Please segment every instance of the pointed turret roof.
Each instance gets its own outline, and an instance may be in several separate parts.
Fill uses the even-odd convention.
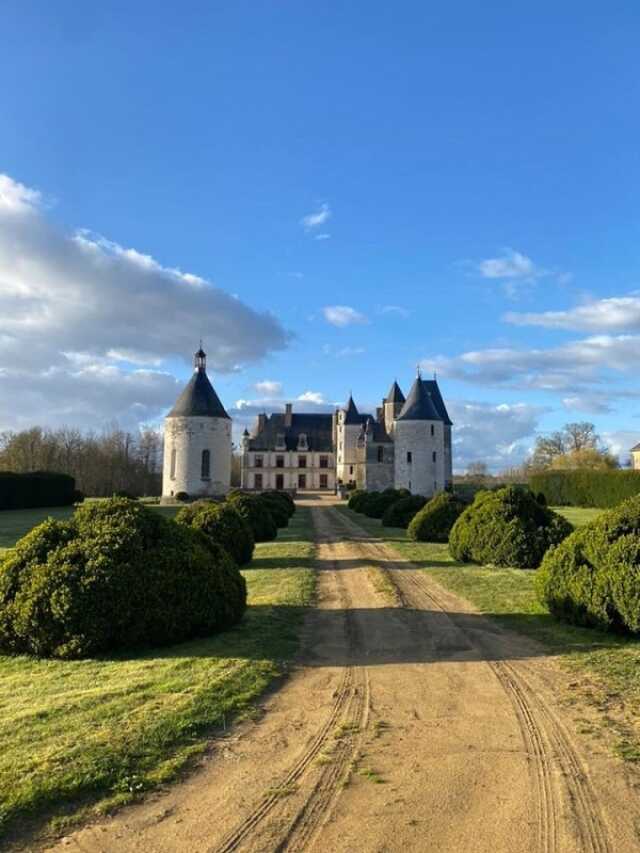
[[[436,378],[432,380],[422,380],[427,391],[430,395],[436,409],[444,423],[451,426],[452,422],[449,416],[443,399]]]
[[[206,371],[206,355],[201,347],[195,354],[195,370],[191,379],[179,397],[173,408],[166,417],[208,417],[230,419],[208,378]]]
[[[358,410],[353,399],[352,395],[350,395],[347,405],[345,409],[346,416],[344,422],[346,425],[353,424],[360,424],[362,420],[358,412]]]
[[[395,379],[386,398],[385,399],[387,403],[402,404],[405,402],[405,398],[397,382]]]
[[[404,405],[398,417],[398,420],[443,420],[438,412],[423,380],[418,376],[414,382]]]

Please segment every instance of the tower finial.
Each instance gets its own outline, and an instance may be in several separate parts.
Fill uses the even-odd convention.
[[[417,378],[420,379],[422,378],[422,373],[420,363],[418,363],[417,366]]]
[[[206,354],[203,349],[202,343],[202,339],[200,339],[200,345],[198,351],[194,355],[194,366],[197,371],[204,372],[206,371]]]

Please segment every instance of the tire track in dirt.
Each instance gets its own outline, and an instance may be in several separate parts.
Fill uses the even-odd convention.
[[[369,690],[367,671],[363,666],[346,666],[327,720],[289,772],[220,845],[210,849],[210,853],[229,853],[236,850],[255,833],[261,823],[283,803],[282,793],[301,781],[310,769],[317,766],[317,760],[323,752],[327,752],[327,763],[323,764],[319,776],[310,793],[297,812],[280,841],[271,840],[273,851],[302,851],[319,832],[351,771],[351,767],[357,753],[362,732],[368,722]],[[353,654],[362,644],[354,621],[351,615],[351,600],[341,578],[335,548],[329,535],[326,539],[326,521],[317,510],[312,510],[316,535],[319,539],[319,560],[332,567],[323,571],[333,571],[341,609],[345,612],[345,633],[349,649]]]
[[[526,748],[533,760],[534,785],[537,797],[537,830],[540,853],[553,853],[558,850],[562,828],[555,791],[558,775],[562,778],[574,814],[576,831],[584,853],[612,853],[612,848],[597,797],[582,763],[562,725],[543,700],[539,697],[521,672],[522,667],[506,661],[487,659],[486,663],[498,680],[508,696],[516,713]],[[351,540],[371,559],[375,560],[397,591],[399,602],[405,607],[429,605],[442,612],[480,653],[484,651],[470,633],[460,626],[434,592],[420,581],[418,568],[408,569],[411,564],[397,555],[386,545],[373,541],[364,529],[333,508],[329,511],[336,520],[350,535]],[[393,570],[393,565],[403,561],[403,568]],[[559,768],[560,774],[553,774],[554,764]]]

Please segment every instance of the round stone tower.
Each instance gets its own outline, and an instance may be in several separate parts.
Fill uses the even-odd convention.
[[[394,441],[395,447],[394,458],[395,488],[407,488],[413,494],[420,494],[429,497],[446,488],[446,470],[444,422],[435,405],[426,383],[419,373],[395,422]]]
[[[206,354],[201,347],[194,355],[194,374],[165,420],[163,479],[162,499],[170,500],[182,492],[191,497],[221,496],[229,492],[230,482],[232,446],[231,441],[231,421],[209,380],[206,371]]]

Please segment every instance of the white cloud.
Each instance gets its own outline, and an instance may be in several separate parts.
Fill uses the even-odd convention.
[[[282,393],[283,386],[281,382],[272,380],[264,380],[259,382],[258,382],[253,386],[257,393],[261,394],[268,397],[279,397]]]
[[[512,249],[506,249],[501,257],[485,259],[479,262],[478,270],[482,277],[490,279],[531,279],[539,276],[545,272],[538,269],[531,259],[525,255]]]
[[[523,403],[509,404],[494,404],[471,401],[455,401],[447,401],[447,406],[451,417],[454,422],[453,435],[453,450],[454,466],[457,471],[464,471],[470,462],[482,460],[494,471],[517,466],[526,458],[534,441],[539,420],[545,409]]]
[[[405,319],[410,316],[410,311],[402,306],[392,305],[385,305],[378,309],[378,313],[383,315],[388,314],[393,314]]]
[[[318,209],[306,215],[300,220],[301,224],[306,231],[311,231],[325,224],[331,217],[332,213],[329,204],[325,202],[323,202]]]
[[[321,392],[307,391],[299,395],[296,399],[302,402],[308,402],[313,403],[317,405],[326,405],[326,400]]]
[[[550,311],[538,313],[525,313],[509,312],[503,317],[507,322],[521,326],[535,326],[591,332],[611,332],[627,330],[640,330],[640,296],[631,295],[623,297],[614,297],[592,301],[565,311]]]
[[[329,233],[320,233],[315,235],[314,239],[320,241],[327,240],[331,238],[331,234]]]
[[[603,381],[603,371],[610,370],[622,375],[636,373],[640,367],[640,335],[598,335],[574,341],[557,347],[545,349],[492,348],[466,352],[454,357],[439,356],[433,359],[425,359],[422,364],[425,370],[437,370],[440,374],[469,382],[490,385],[506,385],[518,388],[533,388],[554,391],[574,391],[586,382]]]
[[[605,414],[612,411],[611,407],[608,402],[608,396],[603,393],[599,394],[586,392],[563,398],[562,403],[565,408],[569,411],[575,411],[596,414]]]
[[[188,359],[202,336],[213,371],[233,371],[288,345],[289,335],[273,315],[258,312],[202,277],[163,266],[148,255],[119,245],[82,230],[70,235],[60,231],[50,222],[38,192],[0,175],[0,428],[26,422],[59,422],[67,416],[70,423],[95,425],[98,419],[129,419],[142,406],[147,417],[174,403],[176,381],[165,372],[131,372],[131,365],[159,368],[170,359]],[[100,400],[88,387],[90,378],[100,390]]]
[[[366,317],[361,313],[349,306],[341,305],[333,305],[322,308],[325,319],[331,324],[338,327],[345,327],[352,324],[363,324],[368,322]]]

